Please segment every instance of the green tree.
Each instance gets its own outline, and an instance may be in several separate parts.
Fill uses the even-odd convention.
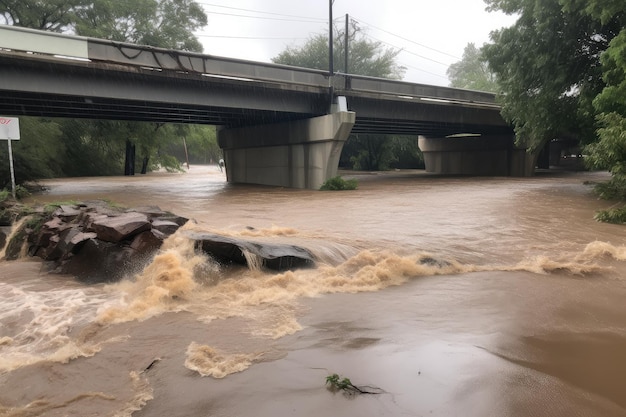
[[[616,197],[626,200],[626,29],[622,29],[619,35],[612,40],[607,50],[602,56],[602,62],[604,70],[604,78],[606,85],[602,92],[596,97],[593,103],[595,108],[599,113],[597,117],[600,127],[598,131],[598,141],[588,145],[584,150],[588,155],[587,162],[592,168],[608,170],[612,175],[610,182],[606,185],[599,188],[601,195],[608,198]]]
[[[481,50],[477,48],[473,43],[468,43],[464,50],[462,60],[453,64],[448,68],[447,73],[450,80],[450,86],[453,87],[483,91],[498,92],[498,86],[494,75],[490,70],[488,64],[482,54]]]
[[[514,125],[519,143],[527,146],[532,150],[539,149],[546,141],[565,133],[574,133],[584,141],[592,141],[596,138],[595,111],[592,104],[595,97],[604,87],[600,57],[611,41],[624,26],[623,15],[601,20],[589,14],[587,10],[588,1],[572,0],[548,0],[539,2],[534,0],[486,0],[491,10],[500,10],[506,13],[519,15],[517,22],[511,27],[492,32],[492,43],[484,46],[483,51],[491,69],[495,73],[502,92],[503,116]]]
[[[16,182],[19,184],[41,178],[48,178],[63,175],[62,164],[67,147],[62,139],[61,127],[57,120],[53,120],[31,117],[20,117],[20,132],[21,140],[12,142],[12,149]],[[0,166],[0,190],[10,186],[10,176],[8,158],[8,147],[5,140],[0,142]]]
[[[160,47],[201,52],[203,47],[192,31],[207,25],[207,17],[200,5],[192,0],[45,0],[0,0],[0,14],[5,24],[59,32],[73,32],[79,35],[141,44]]]
[[[76,22],[74,29],[78,35],[121,41],[172,49],[202,52],[202,46],[197,37],[192,32],[207,25],[207,17],[200,5],[193,0],[136,0],[130,1],[108,0],[99,0],[93,2],[90,7],[79,8],[75,10]]]
[[[394,61],[401,51],[390,48],[385,48],[382,43],[369,40],[354,21],[350,26],[348,44],[348,72],[354,74],[393,79],[401,79],[406,69]],[[325,70],[329,69],[329,43],[328,35],[319,34],[312,37],[301,47],[291,46],[272,59],[274,63],[309,68]],[[345,71],[344,64],[345,60],[344,41],[344,31],[336,30],[333,35],[333,51],[334,71]]]
[[[76,22],[76,18],[75,11],[81,8],[88,7],[93,2],[90,0],[49,0],[45,1],[27,0],[0,0],[0,15],[2,18],[2,23],[5,24],[57,32],[61,32],[72,28]]]

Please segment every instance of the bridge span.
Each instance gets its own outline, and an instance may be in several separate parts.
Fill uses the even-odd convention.
[[[336,174],[340,152],[350,133],[419,135],[427,166],[432,172],[490,175],[527,175],[532,164],[525,152],[514,148],[512,128],[502,119],[495,95],[488,93],[345,74],[330,74],[326,71],[255,62],[54,33],[0,25],[0,114],[12,116],[37,116],[209,124],[219,126],[218,141],[224,151],[229,181],[317,189],[321,183]],[[472,133],[459,138],[453,135]]]

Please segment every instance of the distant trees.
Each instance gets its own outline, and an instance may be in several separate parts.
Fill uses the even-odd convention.
[[[214,127],[208,126],[178,126],[153,123],[76,119],[70,120],[20,117],[22,140],[14,144],[14,155],[18,182],[41,178],[59,176],[114,175],[123,174],[126,140],[132,141],[137,151],[136,172],[160,166],[177,170],[184,159],[183,138],[187,140],[190,160],[207,161],[219,159]],[[46,30],[175,49],[202,52],[202,46],[192,31],[206,25],[207,17],[200,5],[193,0],[137,0],[129,1],[107,0],[0,0],[0,23]],[[6,186],[9,177],[6,165],[0,163],[0,188]]]
[[[465,47],[461,61],[455,63],[450,66],[447,71],[448,78],[450,79],[450,86],[452,87],[491,92],[498,92],[498,87],[495,75],[489,68],[489,66],[480,49],[475,46],[474,43],[468,43]]]
[[[349,27],[348,40],[349,47],[348,58],[348,73],[394,79],[401,79],[406,71],[404,67],[396,63],[395,59],[401,51],[390,48],[385,48],[382,43],[367,39],[356,23],[352,22]],[[327,34],[318,34],[313,36],[301,47],[288,47],[276,57],[272,58],[273,63],[325,70],[329,68],[329,39]],[[340,72],[347,72],[344,67],[345,57],[344,39],[345,30],[336,30],[333,36],[333,54],[334,70]]]
[[[417,146],[417,137],[364,134],[352,134],[344,146],[340,161],[340,166],[359,170],[384,170],[397,167],[412,168],[423,166],[421,154]],[[348,73],[354,74],[394,79],[401,79],[406,69],[396,62],[396,57],[400,51],[384,47],[382,43],[369,40],[353,21],[349,27]],[[320,34],[312,36],[302,47],[289,47],[271,60],[275,63],[326,70],[329,66],[328,35]],[[336,30],[333,36],[333,59],[336,72],[345,72],[344,30]]]

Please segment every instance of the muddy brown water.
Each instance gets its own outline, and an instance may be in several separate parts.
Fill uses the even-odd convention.
[[[194,166],[182,174],[154,173],[146,176],[49,180],[47,193],[30,198],[34,202],[107,199],[125,206],[155,205],[194,220],[184,228],[277,242],[289,242],[308,247],[319,260],[317,268],[276,274],[261,270],[227,269],[194,252],[181,232],[169,239],[150,265],[117,284],[86,286],[67,276],[45,275],[39,262],[31,259],[0,263],[0,416],[615,416],[626,416],[626,227],[594,222],[594,212],[611,204],[597,200],[585,182],[608,179],[605,173],[544,173],[531,178],[444,178],[413,171],[353,175],[360,181],[358,191],[328,192],[227,184],[217,166]],[[326,376],[336,373],[357,385],[377,388],[382,393],[347,396],[326,389]]]

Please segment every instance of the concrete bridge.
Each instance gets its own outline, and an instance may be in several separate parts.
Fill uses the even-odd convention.
[[[419,136],[419,145],[424,154],[427,170],[440,173],[482,175],[530,175],[535,160],[524,151],[513,147],[513,130],[501,117],[494,95],[488,93],[344,74],[330,74],[324,71],[247,61],[7,26],[0,27],[0,114],[10,116],[34,116],[209,124],[218,126],[218,141],[225,154],[228,181],[314,189],[336,174],[340,154],[344,143],[351,133],[401,134]]]

